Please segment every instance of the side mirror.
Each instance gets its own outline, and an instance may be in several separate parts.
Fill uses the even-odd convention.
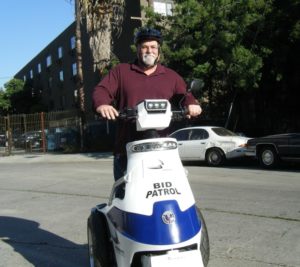
[[[182,103],[188,93],[193,92],[194,96],[196,94],[194,93],[200,92],[200,94],[203,87],[204,87],[204,83],[203,80],[199,79],[193,79],[190,83],[189,88],[188,88],[186,93],[182,96],[178,103],[178,106],[182,109],[183,109],[182,107]]]
[[[192,92],[190,91],[195,92],[199,91],[204,87],[204,83],[203,80],[199,79],[193,79],[190,84],[189,90],[187,91]]]

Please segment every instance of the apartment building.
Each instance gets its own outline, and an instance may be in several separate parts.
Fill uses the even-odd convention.
[[[43,106],[45,107],[45,111],[51,111],[75,109],[78,108],[78,96],[76,84],[78,71],[76,61],[76,51],[75,47],[76,43],[75,34],[76,25],[75,21],[50,43],[13,77],[24,80],[27,85],[32,88],[32,93],[41,97]],[[128,62],[134,59],[135,56],[130,47],[133,43],[134,30],[141,26],[143,14],[142,6],[153,7],[155,12],[166,15],[171,15],[173,5],[173,1],[169,0],[125,0],[125,11],[122,32],[120,36],[114,40],[114,53],[121,62]],[[85,106],[86,112],[92,111],[92,101],[91,97],[93,88],[100,80],[99,74],[95,73],[93,69],[92,56],[88,43],[89,37],[83,24],[81,29],[82,39],[83,74],[85,97]]]

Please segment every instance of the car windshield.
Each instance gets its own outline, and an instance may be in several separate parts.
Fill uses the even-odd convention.
[[[213,130],[217,135],[222,136],[236,136],[238,135],[233,132],[227,129],[220,127],[215,127],[217,128],[212,128],[212,132]]]

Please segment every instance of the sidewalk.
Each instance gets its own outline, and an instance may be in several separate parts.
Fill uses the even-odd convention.
[[[4,156],[0,157],[0,164],[3,163],[26,163],[49,162],[84,162],[102,160],[111,160],[113,157],[111,152],[107,152],[103,153],[82,153],[70,154],[48,153],[33,153],[19,154],[8,156]]]

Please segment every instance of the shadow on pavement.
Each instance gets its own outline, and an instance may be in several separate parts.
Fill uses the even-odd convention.
[[[79,245],[43,229],[39,228],[39,223],[33,221],[20,218],[0,216],[0,240],[8,244],[18,253],[34,266],[43,267],[47,266],[66,267],[86,266],[88,264],[87,245]],[[5,255],[1,254],[1,261],[11,262],[9,259],[5,259]],[[7,257],[11,257],[11,255],[7,255]]]

